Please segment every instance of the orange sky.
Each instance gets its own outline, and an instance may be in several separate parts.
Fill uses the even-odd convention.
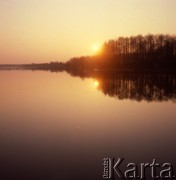
[[[93,47],[101,44],[106,40],[120,36],[124,36],[153,33],[164,33],[174,34],[176,30],[175,18],[176,0],[104,0],[51,0],[0,0],[0,63],[36,63],[54,61],[65,61],[74,56],[89,55],[95,53]]]

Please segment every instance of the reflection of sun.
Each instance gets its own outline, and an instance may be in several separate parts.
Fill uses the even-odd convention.
[[[94,86],[97,87],[99,86],[99,82],[95,80],[94,82]]]

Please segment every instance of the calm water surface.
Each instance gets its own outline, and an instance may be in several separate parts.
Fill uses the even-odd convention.
[[[136,87],[133,81],[127,81],[128,77],[116,80],[104,78],[99,76],[85,77],[73,77],[65,72],[59,73],[43,71],[0,71],[0,103],[0,168],[2,180],[8,179],[13,180],[19,179],[30,180],[57,180],[86,179],[98,180],[102,179],[103,168],[101,160],[105,157],[124,157],[126,162],[151,162],[155,157],[159,163],[168,162],[176,165],[176,145],[175,134],[176,124],[175,81],[172,80],[173,87],[162,81],[159,85],[146,87],[145,93],[142,89]],[[151,87],[153,88],[151,97]]]

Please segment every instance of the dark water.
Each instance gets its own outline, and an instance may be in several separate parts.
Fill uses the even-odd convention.
[[[79,73],[72,72],[73,77],[65,72],[60,73],[39,71],[0,71],[0,104],[0,179],[5,180],[7,179],[12,180],[20,179],[27,180],[91,180],[98,180],[102,179],[103,170],[102,161],[103,157],[118,158],[125,158],[125,163],[133,162],[138,163],[152,163],[154,158],[160,163],[169,162],[175,167],[174,171],[176,175],[176,142],[175,138],[176,120],[176,78],[175,74],[161,73],[134,73],[98,72],[98,71]]]

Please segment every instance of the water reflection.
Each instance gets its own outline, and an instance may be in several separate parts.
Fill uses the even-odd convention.
[[[155,71],[157,72],[151,71],[142,72],[132,71],[133,72],[125,71],[120,71],[98,70],[96,69],[92,70],[70,69],[65,70],[63,69],[34,69],[23,69],[21,70],[43,71],[47,71],[59,73],[65,71],[69,74],[74,77],[79,77],[84,80],[86,78],[93,78],[93,86],[102,92],[102,93],[111,97],[117,98],[121,100],[129,99],[130,100],[134,100],[139,102],[143,100],[149,102],[155,101],[156,102],[169,101],[176,102],[176,72],[165,72]],[[8,70],[13,70],[12,68]],[[18,68],[17,70],[22,69]]]
[[[73,76],[82,78],[74,78],[66,73],[53,73],[41,71],[29,72],[31,71],[0,71],[0,81],[2,88],[0,88],[1,101],[0,112],[0,179],[5,180],[70,180],[74,179],[79,180],[101,180],[103,171],[102,160],[105,157],[125,158],[125,162],[134,162],[136,163],[147,162],[151,163],[154,157],[160,163],[168,162],[176,166],[175,152],[176,152],[175,132],[176,122],[175,104],[163,101],[170,100],[174,101],[175,97],[175,77],[174,73],[150,73],[94,71],[75,71],[68,71]],[[159,101],[159,103],[136,102],[143,99],[149,101]],[[118,98],[127,100],[119,101]],[[133,99],[136,101],[131,101],[128,99]]]
[[[140,101],[144,100],[149,102],[154,101],[159,101],[157,102],[170,100],[174,102],[175,102],[176,98],[176,73],[156,72],[127,72],[105,71],[99,71],[93,70],[95,71],[91,71],[79,72],[77,71],[69,73],[73,76],[78,76],[82,78],[86,78],[87,77],[96,79],[94,81],[94,86],[101,91],[106,95],[117,98],[122,100],[127,99],[133,100]]]
[[[100,84],[98,80],[96,80],[95,79],[94,84],[95,87],[99,87]]]

